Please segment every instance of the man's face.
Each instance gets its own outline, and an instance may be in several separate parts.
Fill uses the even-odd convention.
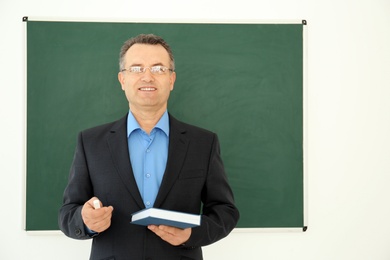
[[[137,74],[133,74],[127,71],[119,72],[118,78],[129,102],[129,106],[133,112],[138,111],[147,111],[154,112],[167,109],[167,103],[170,93],[173,89],[176,76],[175,72],[168,71],[164,74],[160,75],[152,74],[148,68],[144,73]],[[160,45],[135,44],[129,48],[124,57],[124,69],[127,69],[132,66],[150,67],[158,65],[170,68],[170,60],[168,52]]]

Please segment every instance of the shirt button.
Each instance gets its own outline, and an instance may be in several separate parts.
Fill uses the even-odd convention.
[[[146,152],[149,153],[150,151],[150,149],[147,149]]]
[[[151,176],[152,175],[148,173],[144,176],[146,176],[146,178],[150,178]]]
[[[150,206],[151,203],[148,201],[146,202],[146,206]]]

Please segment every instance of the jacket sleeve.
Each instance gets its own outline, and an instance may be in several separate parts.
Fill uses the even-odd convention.
[[[202,201],[203,205],[202,212],[201,226],[192,229],[192,233],[190,238],[185,245],[189,247],[196,247],[208,245],[217,241],[227,236],[237,224],[239,217],[239,212],[235,205],[233,193],[228,181],[220,154],[220,147],[217,135],[214,135],[209,161],[207,179],[202,194]]]
[[[63,204],[59,211],[59,216],[58,220],[59,226],[62,232],[69,237],[76,239],[86,239],[91,238],[85,231],[84,224],[81,215],[81,211],[83,204],[93,196],[93,190],[89,175],[88,165],[87,164],[84,149],[82,133],[80,133],[78,137],[78,142],[69,175],[68,185],[65,189],[63,197]]]

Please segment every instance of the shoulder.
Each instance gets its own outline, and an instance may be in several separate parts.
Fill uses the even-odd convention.
[[[97,138],[101,137],[110,133],[121,131],[125,131],[126,129],[127,115],[120,119],[107,123],[86,129],[80,132],[80,136],[81,135],[85,138]]]
[[[170,114],[169,116],[170,120],[170,124],[171,130],[173,133],[177,133],[184,134],[188,137],[199,138],[203,138],[212,139],[216,138],[216,133],[213,132],[209,130],[195,125],[184,122],[177,119]]]

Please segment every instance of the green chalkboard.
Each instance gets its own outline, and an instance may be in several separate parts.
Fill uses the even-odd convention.
[[[78,131],[121,118],[128,112],[128,103],[117,80],[119,50],[124,40],[141,33],[152,33],[162,36],[171,46],[175,55],[177,78],[168,109],[178,119],[216,132],[220,138],[222,155],[241,215],[238,228],[291,228],[304,226],[303,129],[303,28],[304,24],[220,24],[190,23],[122,23],[27,21],[27,157],[26,230],[58,230],[57,217],[74,152]]]

